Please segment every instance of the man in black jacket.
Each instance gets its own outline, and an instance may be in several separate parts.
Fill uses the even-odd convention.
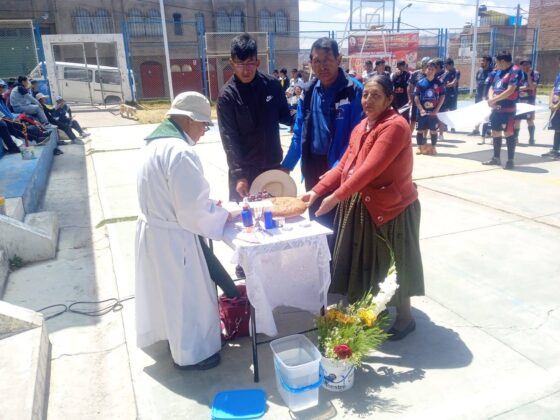
[[[292,119],[285,95],[278,80],[257,70],[260,63],[257,54],[257,43],[248,33],[236,36],[232,41],[230,61],[234,74],[222,88],[217,101],[217,111],[220,134],[227,158],[229,170],[229,198],[233,201],[239,201],[249,194],[250,185],[257,176],[270,169],[279,169],[283,154],[280,141],[279,123],[291,125]]]

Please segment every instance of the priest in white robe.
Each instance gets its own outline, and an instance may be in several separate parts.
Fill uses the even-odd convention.
[[[229,213],[209,198],[210,187],[203,174],[203,167],[194,147],[211,123],[211,106],[204,96],[196,92],[184,92],[176,97],[167,114],[168,118],[151,134],[146,138],[146,144],[141,153],[137,182],[137,188],[140,211],[136,231],[136,312],[137,346],[144,347],[161,340],[168,340],[172,358],[176,367],[187,369],[209,369],[219,364],[221,344],[219,315],[217,303],[216,287],[211,278],[213,267],[205,258],[209,253],[200,237],[221,240]]]

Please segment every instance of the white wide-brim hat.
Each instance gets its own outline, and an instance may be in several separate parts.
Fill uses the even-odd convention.
[[[198,92],[192,91],[183,92],[176,96],[172,103],[171,107],[165,115],[185,115],[198,122],[204,122],[210,125],[213,125],[211,118],[211,107],[207,98]]]
[[[297,187],[295,181],[290,176],[290,175],[280,170],[269,170],[259,175],[252,183],[250,189],[250,194],[254,195],[262,191],[266,191],[275,197],[296,197],[297,193]]]

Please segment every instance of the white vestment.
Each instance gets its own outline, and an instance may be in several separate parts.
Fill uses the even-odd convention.
[[[137,346],[144,347],[161,340],[168,340],[174,362],[180,365],[193,365],[209,357],[221,349],[220,326],[215,285],[211,279],[197,235],[221,241],[228,212],[209,199],[209,185],[204,177],[202,165],[194,149],[194,143],[187,136],[187,141],[171,136],[150,141],[141,151],[140,166],[138,172],[137,185],[140,213],[136,230],[136,312]]]

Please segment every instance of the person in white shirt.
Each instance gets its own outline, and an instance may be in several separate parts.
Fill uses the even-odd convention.
[[[210,187],[204,176],[201,162],[195,151],[194,147],[212,123],[210,104],[204,96],[197,92],[183,92],[176,97],[167,114],[168,118],[146,138],[146,144],[140,152],[140,162],[137,178],[137,188],[140,212],[137,223],[135,249],[136,271],[136,312],[137,346],[144,347],[161,340],[168,340],[172,358],[177,368],[203,370],[219,365],[221,344],[219,314],[214,280],[223,288],[221,283],[215,278],[216,274],[228,277],[218,261],[208,249],[202,237],[221,240],[229,213],[216,202],[209,198]],[[229,277],[230,284],[236,293],[235,287]]]

